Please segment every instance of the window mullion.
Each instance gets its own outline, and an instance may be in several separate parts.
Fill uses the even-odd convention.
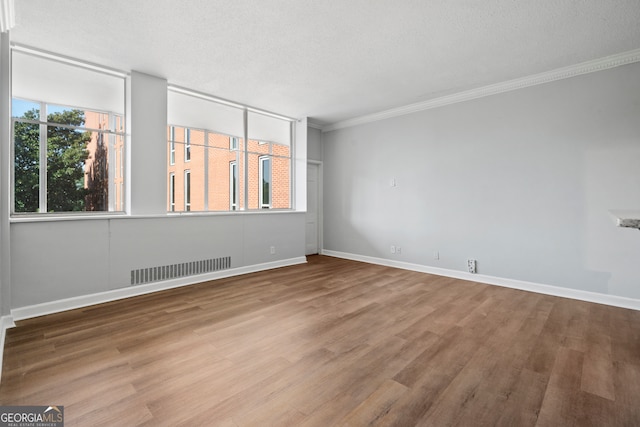
[[[46,103],[42,102],[40,104],[40,119],[41,123],[39,126],[39,199],[39,212],[44,213],[48,212],[47,199],[47,124],[46,124],[48,115]]]
[[[108,158],[108,162],[107,166],[108,170],[108,210],[111,211],[116,211],[116,193],[115,188],[116,166],[116,136],[112,133],[107,134],[108,148],[107,152]],[[109,115],[109,130],[116,130],[116,119],[115,115]]]
[[[243,209],[248,210],[248,196],[249,190],[248,186],[249,178],[248,163],[249,165],[248,146],[248,112],[246,107],[243,112],[243,129],[244,133],[243,138],[244,149],[243,172],[244,179],[243,180]]]
[[[289,139],[290,143],[289,156],[289,181],[293,183],[293,178],[295,173],[296,161],[295,153],[297,145],[297,141],[295,139],[296,134],[295,129],[296,124],[292,121],[290,124],[290,130]],[[289,185],[289,208],[294,209],[296,206],[295,194],[295,190],[294,185]]]

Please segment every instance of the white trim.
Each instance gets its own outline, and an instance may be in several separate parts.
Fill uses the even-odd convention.
[[[183,202],[185,212],[191,212],[191,174],[190,169],[186,169],[188,170],[184,170],[183,179],[183,184],[184,188],[183,195]]]
[[[7,315],[0,317],[0,344],[4,349],[4,344],[6,336],[6,330],[15,327],[14,318],[10,315]],[[0,360],[2,356],[0,353]],[[1,365],[1,359],[0,361],[0,367]]]
[[[201,92],[186,88],[171,84],[168,84],[167,89],[173,92],[190,96],[236,108],[260,114],[287,121],[294,122],[298,120],[287,116],[286,116],[261,109],[245,105]]]
[[[85,307],[117,300],[195,284],[213,280],[289,266],[306,263],[306,257],[297,257],[288,259],[252,265],[176,279],[149,284],[134,286],[87,295],[75,297],[28,306],[17,308],[11,310],[12,319],[16,321]]]
[[[15,43],[11,43],[12,50],[24,53],[30,55],[55,61],[61,63],[70,65],[82,68],[125,79],[130,75],[127,72],[93,63],[66,56],[49,51]]]
[[[191,129],[185,126],[184,131],[184,155],[183,162],[186,163],[191,161]]]
[[[0,3],[1,10],[0,17],[0,32],[4,33],[12,29],[15,25],[15,11],[14,0],[1,0]]]
[[[54,214],[29,215],[22,218],[13,216],[15,217],[10,218],[10,223],[54,222],[63,221],[99,220],[136,219],[142,219],[176,217],[207,216],[237,215],[276,214],[306,213],[304,211],[300,211],[288,208],[278,208],[280,209],[259,210],[255,209],[251,210],[225,211],[193,211],[187,212],[181,211],[169,212],[162,214],[129,215],[122,212],[115,212],[109,215],[96,213],[96,215],[90,214],[78,214],[77,216],[69,215],[62,215],[58,216]]]
[[[169,165],[171,166],[175,165],[175,156],[176,152],[175,145],[175,126],[170,126],[169,149],[170,147],[169,161]]]
[[[8,315],[0,317],[0,381],[1,381],[3,361],[4,348],[5,346],[6,330],[15,327],[15,324],[13,320],[12,316]]]
[[[307,121],[307,127],[313,128],[316,129],[321,130],[323,129],[323,125],[311,121]]]
[[[169,175],[169,212],[175,212],[175,172],[170,172]]]
[[[272,163],[270,155],[263,155],[258,158],[259,167],[258,180],[259,201],[258,205],[258,209],[271,209],[272,203],[272,191],[273,187],[272,182]],[[264,183],[265,179],[264,172],[264,163],[267,162],[269,163],[268,173],[269,172],[268,180],[269,186],[269,199],[266,205],[264,203]]]
[[[238,169],[237,160],[233,160],[229,162],[229,194],[230,198],[229,211],[235,211],[239,210],[239,184]],[[233,187],[235,183],[235,188]]]
[[[488,96],[551,82],[633,63],[640,62],[640,49],[633,50],[578,64],[560,68],[554,70],[469,90],[400,107],[341,121],[322,127],[322,132],[326,132],[413,113]]]
[[[471,273],[391,260],[380,258],[323,249],[321,254],[329,256],[363,262],[397,268],[481,283],[532,292],[554,296],[590,302],[640,311],[640,300],[629,298],[586,291],[543,284],[499,277]]]

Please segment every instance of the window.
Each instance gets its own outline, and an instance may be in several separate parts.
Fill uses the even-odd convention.
[[[249,111],[247,124],[249,140],[247,146],[248,169],[249,173],[248,204],[249,209],[287,209],[291,207],[291,160],[292,154],[291,150],[292,128],[291,122],[264,114]]]
[[[238,210],[238,170],[236,161],[232,161],[229,165],[229,179],[230,185],[229,190],[230,210]]]
[[[12,120],[14,152],[13,187],[13,214],[72,212],[104,212],[124,210],[123,182],[124,122],[124,76],[110,71],[102,72],[86,68],[79,64],[52,60],[14,48],[12,52]]]
[[[174,126],[170,126],[170,135],[169,139],[170,151],[170,165],[174,165],[175,163],[175,128]]]
[[[259,188],[259,201],[261,209],[269,209],[271,206],[271,159],[268,157],[259,157],[259,181],[260,179]]]
[[[189,128],[185,128],[184,131],[184,136],[185,140],[184,145],[184,156],[185,162],[187,162],[191,160],[191,133]]]
[[[170,211],[175,211],[175,173],[170,173],[169,180],[169,193],[170,191],[169,201]]]
[[[190,211],[191,209],[191,173],[188,169],[184,173],[184,201],[185,199],[184,210],[186,211]]]
[[[179,154],[174,164],[167,164],[167,174],[175,173],[179,181],[186,170],[190,170],[190,211],[236,211],[266,209],[287,209],[291,208],[292,122],[265,114],[247,111],[243,107],[215,101],[206,96],[171,87],[168,93],[168,126],[175,128],[176,145],[183,144],[190,147],[190,159],[188,163]],[[184,205],[182,191],[183,183],[177,183],[176,204],[178,210]],[[245,141],[244,134],[248,131],[249,140]],[[168,210],[172,209],[169,202]]]

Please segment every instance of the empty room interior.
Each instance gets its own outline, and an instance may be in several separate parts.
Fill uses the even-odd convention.
[[[247,0],[151,1],[0,0],[0,347],[0,422],[38,407],[69,425],[354,426],[640,426],[640,3],[636,0],[430,2]]]

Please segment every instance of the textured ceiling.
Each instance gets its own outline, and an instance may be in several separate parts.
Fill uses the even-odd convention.
[[[16,25],[11,34],[14,42],[124,70],[135,70],[167,78],[170,83],[294,117],[308,116],[318,124],[327,124],[478,87],[640,48],[640,0],[483,0],[430,1],[424,0],[189,0],[15,0]]]

